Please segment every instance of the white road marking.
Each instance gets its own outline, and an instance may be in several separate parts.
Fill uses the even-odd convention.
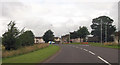
[[[84,49],[82,50],[89,51],[85,49]]]
[[[111,64],[102,58],[103,57],[97,56],[98,58],[109,65],[111,65]]]
[[[80,48],[81,50],[83,49],[81,48]]]
[[[75,47],[74,45],[73,47]]]
[[[78,48],[80,47],[75,47]]]
[[[94,55],[96,54],[90,51],[88,52]]]

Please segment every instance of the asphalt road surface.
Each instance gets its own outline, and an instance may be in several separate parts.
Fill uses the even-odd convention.
[[[98,47],[86,45],[71,44],[64,44],[62,45],[61,46],[61,51],[53,58],[46,62],[49,63],[104,63],[108,65],[112,65],[112,63],[118,63],[118,51],[119,50],[110,48]]]

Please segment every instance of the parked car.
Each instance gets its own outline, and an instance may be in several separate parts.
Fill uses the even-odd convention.
[[[51,41],[47,42],[50,44],[55,44],[55,42]]]

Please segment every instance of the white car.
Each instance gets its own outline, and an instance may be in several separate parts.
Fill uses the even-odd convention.
[[[56,42],[51,41],[47,42],[50,44],[54,44]]]

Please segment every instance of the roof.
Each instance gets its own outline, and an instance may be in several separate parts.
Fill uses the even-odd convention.
[[[54,37],[54,39],[58,39],[60,37]]]
[[[70,35],[68,34],[65,35],[61,37],[68,37]]]
[[[42,39],[42,37],[34,37],[37,39]]]

